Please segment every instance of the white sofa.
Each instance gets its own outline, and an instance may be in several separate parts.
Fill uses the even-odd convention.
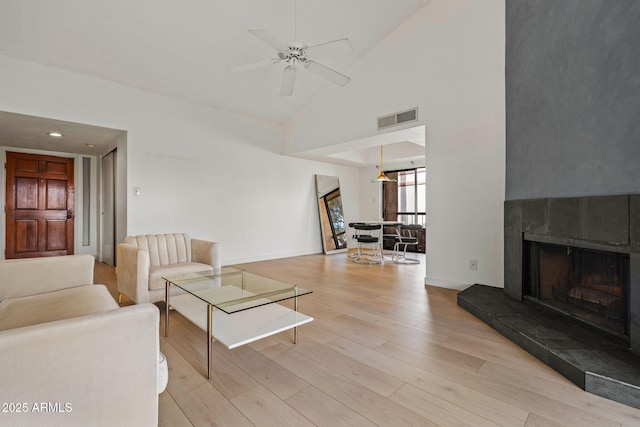
[[[119,293],[126,296],[137,304],[142,303],[162,301],[165,297],[165,282],[162,277],[168,275],[209,270],[219,272],[221,267],[219,243],[196,239],[192,239],[188,234],[182,233],[128,236],[116,248],[117,280]]]
[[[16,426],[44,425],[85,426],[89,425],[156,426],[158,421],[158,393],[166,384],[159,374],[159,310],[152,303],[120,308],[104,285],[93,285],[94,258],[89,255],[64,256],[0,261],[0,405],[0,424]]]

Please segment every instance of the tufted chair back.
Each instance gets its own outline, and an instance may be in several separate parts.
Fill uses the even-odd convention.
[[[174,234],[142,235],[125,237],[124,242],[130,244],[137,246],[139,248],[147,250],[149,254],[150,267],[163,266],[192,261],[191,254],[191,239],[189,235],[184,233],[176,233]]]

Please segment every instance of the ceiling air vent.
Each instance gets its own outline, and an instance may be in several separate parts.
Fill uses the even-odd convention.
[[[417,107],[412,109],[377,118],[378,130],[397,125],[418,120],[417,112],[418,108]]]

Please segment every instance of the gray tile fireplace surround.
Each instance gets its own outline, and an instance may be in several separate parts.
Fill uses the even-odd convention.
[[[458,294],[458,304],[585,390],[593,393],[640,409],[640,195],[607,196],[571,198],[555,198],[509,201],[505,202],[505,289],[476,284]],[[527,241],[607,251],[629,255],[629,286],[628,299],[629,337],[608,334],[569,316],[544,306],[523,294],[523,252]]]

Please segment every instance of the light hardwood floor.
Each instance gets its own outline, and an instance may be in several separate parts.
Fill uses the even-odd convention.
[[[313,294],[300,298],[300,311],[315,317],[314,321],[300,328],[298,344],[292,344],[292,332],[285,332],[230,351],[218,343],[214,344],[212,380],[206,380],[206,334],[176,312],[171,312],[170,338],[164,338],[164,321],[159,328],[161,349],[167,357],[169,368],[169,387],[159,396],[159,425],[164,426],[360,426],[597,426],[640,426],[640,411],[585,392],[458,306],[455,291],[423,285],[424,261],[418,265],[356,265],[345,254],[314,255],[244,264],[246,270],[313,290]],[[117,294],[114,269],[98,263],[95,282],[107,284],[113,294]]]

